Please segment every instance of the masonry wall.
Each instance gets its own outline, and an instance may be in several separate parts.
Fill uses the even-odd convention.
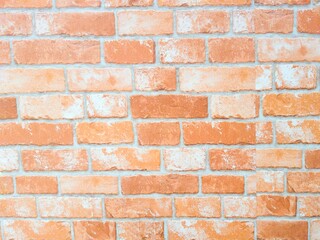
[[[320,71],[320,7],[317,0],[209,0],[101,0],[0,0],[0,240],[50,240],[54,239],[97,240],[113,239],[134,240],[146,239],[247,240],[255,239],[266,240],[320,240]]]

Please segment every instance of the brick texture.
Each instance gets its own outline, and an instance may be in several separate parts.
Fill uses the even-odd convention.
[[[0,0],[0,240],[212,240],[320,240],[320,0]]]

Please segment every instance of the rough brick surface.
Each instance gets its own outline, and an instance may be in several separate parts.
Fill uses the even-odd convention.
[[[250,240],[320,240],[320,0],[0,0],[0,240]]]

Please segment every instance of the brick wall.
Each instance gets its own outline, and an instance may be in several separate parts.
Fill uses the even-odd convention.
[[[320,6],[317,0],[29,0],[0,0],[0,240],[54,240],[58,239],[93,240],[119,239],[128,240],[152,239],[239,240],[320,240],[320,71]]]

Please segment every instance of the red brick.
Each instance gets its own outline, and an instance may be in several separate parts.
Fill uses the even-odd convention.
[[[46,176],[20,176],[16,177],[16,183],[17,193],[22,194],[57,194],[58,192],[58,182],[56,177]]]
[[[71,0],[56,0],[56,6],[57,8],[74,7],[78,7],[82,8],[89,7],[100,7],[101,5],[101,0],[75,0],[77,1]]]
[[[188,11],[179,11],[176,13],[177,21],[177,32],[183,34],[207,33],[224,33],[229,31],[229,13],[225,11],[220,11],[198,10],[190,10]]]
[[[295,94],[268,94],[264,96],[263,101],[263,112],[265,116],[315,116],[320,115],[320,93]]]
[[[155,68],[136,68],[134,71],[135,85],[137,90],[142,91],[160,91],[158,90],[172,91],[176,89],[176,72],[175,68],[167,67],[166,68],[162,67],[157,67]]]
[[[102,149],[91,149],[92,167],[95,171],[106,171],[117,170],[146,170],[150,171],[155,170],[160,170],[160,150],[153,149],[129,148],[104,148]]]
[[[289,149],[285,148],[287,149],[273,148],[275,149],[256,149],[256,151],[255,158],[257,167],[262,168],[301,168],[302,166],[302,152],[301,150]]]
[[[254,174],[247,177],[246,185],[247,191],[250,194],[260,193],[267,192],[278,192],[280,193],[284,191],[284,173],[281,171],[259,171]]]
[[[141,175],[131,176],[126,176],[121,178],[121,186],[123,194],[150,194],[154,193],[167,194],[174,194],[197,193],[199,189],[198,186],[199,184],[198,177],[194,175],[183,175],[172,174],[168,175],[153,175],[145,176]]]
[[[319,193],[320,191],[320,173],[318,172],[288,172],[287,175],[287,184],[288,192],[299,193],[301,192],[306,193]]]
[[[252,222],[238,221],[230,221],[222,220],[224,221],[202,220],[170,220],[168,223],[168,233],[169,239],[179,240],[194,239],[214,239],[218,240],[237,239],[254,240],[254,225]]]
[[[13,119],[17,118],[17,109],[16,98],[8,97],[6,98],[0,98],[0,110],[1,108],[0,115],[0,119]]]
[[[270,122],[251,122],[249,123],[235,122],[186,122],[183,124],[184,142],[186,145],[205,144],[224,144],[228,145],[239,144],[252,144],[271,143],[272,139],[272,126]]]
[[[256,67],[214,67],[180,68],[179,74],[180,88],[182,91],[189,92],[228,92],[250,90],[268,90],[272,88],[272,75],[270,66],[258,66]]]
[[[81,91],[91,92],[114,91],[132,91],[131,72],[129,68],[76,68],[67,70],[68,80],[69,89],[74,92],[74,91],[83,92]]]
[[[138,6],[143,7],[152,6],[153,2],[153,0],[142,0],[126,1],[120,0],[122,1],[116,0],[105,0],[105,5],[108,9],[108,7],[112,8],[123,7],[131,7]]]
[[[22,150],[21,155],[23,167],[24,171],[83,171],[88,169],[88,157],[85,149],[71,149],[51,150]]]
[[[115,34],[115,23],[114,14],[111,12],[86,12],[80,13],[65,12],[61,13],[37,13],[35,17],[35,30],[38,35],[59,35],[82,36],[92,35],[97,36],[111,36]]]
[[[308,238],[308,222],[306,221],[283,221],[285,220],[279,221],[261,221],[261,220],[257,222],[257,236],[259,240],[283,239],[290,240],[297,240],[295,239],[303,240],[307,240]]]
[[[19,169],[19,162],[18,151],[13,149],[5,148],[1,149],[0,150],[0,172],[8,172],[15,171]]]
[[[205,41],[202,39],[171,39],[161,39],[159,42],[160,61],[163,63],[205,63]]]
[[[208,98],[201,96],[172,95],[161,95],[151,96],[135,95],[131,97],[131,110],[133,118],[203,118],[208,116]]]
[[[8,69],[0,69],[0,73],[1,77],[0,81],[1,83],[0,93],[24,93],[47,92],[61,92],[65,90],[65,82],[63,69],[35,69],[12,68]]]
[[[155,63],[155,44],[153,40],[134,40],[123,39],[119,40],[114,40],[106,41],[104,45],[105,56],[105,60],[107,63],[124,64],[134,64],[151,63]]]
[[[319,217],[320,215],[320,197],[318,196],[301,196],[303,197],[298,197],[299,203],[299,215],[303,217]]]
[[[36,205],[36,201],[35,198],[31,197],[26,198],[18,197],[14,198],[1,198],[0,201],[0,217],[24,217],[22,218],[28,217],[33,218],[37,217]]]
[[[320,51],[318,46],[320,45],[320,39],[312,38],[268,38],[266,39],[258,39],[258,58],[260,62],[294,62],[298,61],[315,62],[320,62]]]
[[[320,220],[315,220],[311,221],[311,228],[310,230],[311,240],[315,240],[320,238]]]
[[[105,204],[106,216],[109,218],[151,218],[168,217],[172,217],[172,202],[170,198],[110,198],[105,198]]]
[[[78,143],[97,144],[111,144],[128,143],[132,143],[134,139],[133,131],[132,127],[132,123],[128,121],[123,121],[119,122],[108,123],[102,122],[84,122],[78,123],[76,128]]]
[[[181,6],[236,6],[249,5],[251,4],[251,0],[222,0],[224,1],[218,0],[200,0],[196,1],[182,0],[159,0],[158,2],[159,6],[177,7]]]
[[[256,217],[257,207],[256,198],[254,197],[225,197],[224,200],[224,216],[228,218],[254,218]]]
[[[4,36],[23,35],[31,35],[32,31],[32,18],[31,14],[19,13],[1,13],[0,16],[0,35]]]
[[[202,176],[202,192],[204,193],[208,193],[227,194],[237,193],[239,194],[244,193],[244,178],[243,176],[223,175],[205,175],[207,176]]]
[[[59,239],[72,240],[70,223],[66,222],[58,221],[53,221],[31,220],[7,220],[3,222],[4,227],[3,231],[5,239],[46,239]]]
[[[12,177],[6,176],[0,176],[0,192],[1,196],[3,194],[12,194],[14,191],[13,181]]]
[[[52,0],[30,0],[26,1],[8,0],[2,0],[0,3],[0,8],[47,8],[52,7]]]
[[[50,217],[59,218],[102,218],[102,204],[100,198],[84,197],[83,198],[79,197],[42,197],[38,199],[39,210],[41,217],[46,218]]]
[[[209,54],[209,58],[210,62],[227,63],[255,62],[255,52],[254,39],[250,38],[215,38],[208,40]]]
[[[116,240],[116,226],[114,222],[90,221],[77,221],[73,223],[74,227],[74,235],[75,239],[99,240],[106,240],[104,239],[112,240]]]
[[[39,39],[37,40],[31,40],[13,41],[14,59],[17,64],[68,64],[83,63],[92,64],[100,62],[100,45],[99,41],[93,40],[81,41],[83,40],[63,40],[61,39],[57,40]]]
[[[306,168],[310,169],[314,168],[316,169],[320,168],[320,149],[318,150],[306,150],[305,155],[305,162]]]
[[[259,216],[296,216],[297,202],[297,198],[293,196],[289,196],[269,195],[260,195],[262,196],[257,196],[257,212]]]
[[[176,216],[179,217],[201,217],[208,218],[221,217],[221,207],[220,198],[218,197],[201,197],[203,198],[195,197],[191,198],[191,197],[182,197],[180,198],[175,198],[174,203],[175,201]]]
[[[117,13],[118,21],[118,27],[119,35],[167,35],[173,33],[173,13],[170,11],[151,11],[122,11]]]
[[[180,127],[178,122],[156,122],[152,123],[141,123],[137,124],[137,130],[138,140],[140,145],[178,145],[180,141]]]
[[[119,222],[117,223],[119,238],[122,239],[144,239],[163,240],[164,238],[164,224],[163,222],[155,221],[142,221],[134,222],[130,221],[132,222]]]
[[[5,64],[10,64],[11,62],[10,51],[11,53],[10,49],[10,45],[8,41],[0,41],[0,65]]]
[[[6,136],[6,138],[0,138],[0,145],[40,145],[38,146],[47,145],[72,145],[73,143],[72,125],[67,123],[39,123],[34,122],[30,123],[21,123],[23,124],[15,123],[0,123],[0,136]]]
[[[63,194],[118,194],[118,178],[113,176],[60,176],[60,192]]]
[[[298,23],[298,31],[301,32],[306,33],[319,34],[320,32],[320,7],[317,7],[313,9],[301,10],[298,11],[297,19]]]

